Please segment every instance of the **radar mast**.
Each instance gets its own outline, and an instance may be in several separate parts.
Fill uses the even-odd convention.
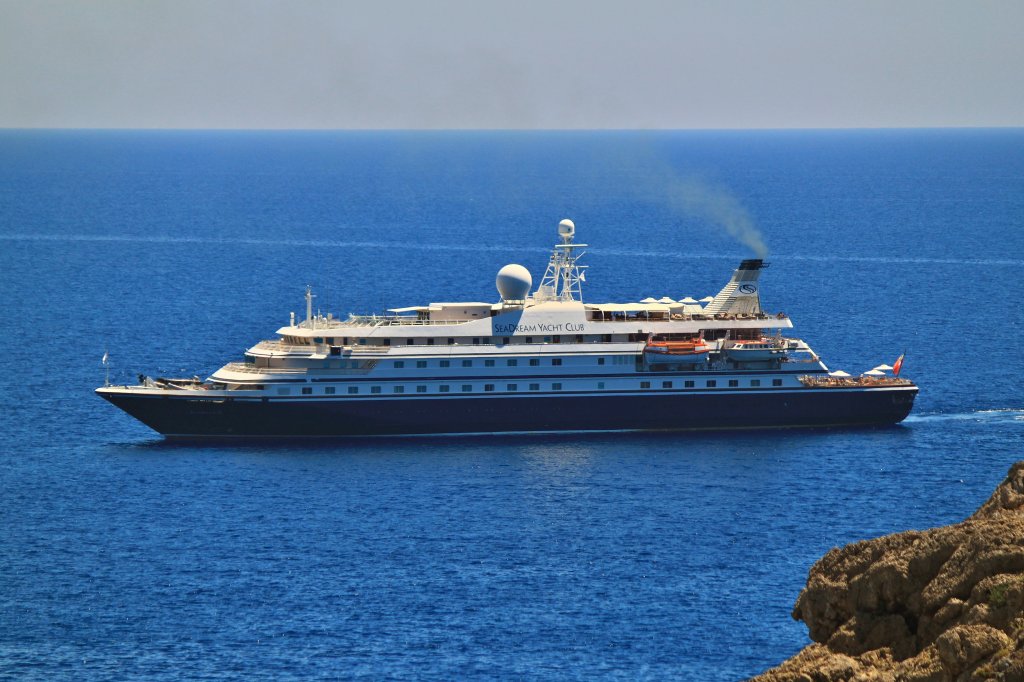
[[[582,301],[582,284],[585,280],[585,270],[588,266],[577,265],[577,261],[585,252],[577,254],[573,250],[589,246],[585,244],[577,244],[573,242],[575,230],[574,222],[566,218],[559,223],[558,230],[562,242],[555,245],[545,272],[534,298],[537,302],[554,301]]]

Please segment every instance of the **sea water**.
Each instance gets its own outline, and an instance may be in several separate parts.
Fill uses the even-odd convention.
[[[0,673],[23,679],[594,678],[736,680],[776,664],[810,642],[789,611],[814,561],[834,546],[901,530],[953,523],[972,513],[1024,451],[1024,327],[1019,280],[1024,261],[1024,130],[669,132],[0,132],[0,337],[5,341],[0,400]],[[914,412],[894,428],[763,432],[478,437],[194,445],[171,445],[92,393],[105,380],[134,383],[136,376],[206,376],[304,311],[304,286],[314,285],[315,308],[338,315],[449,300],[495,301],[494,275],[504,263],[523,263],[538,281],[562,217],[577,224],[577,241],[588,243],[585,301],[599,302],[714,295],[759,236],[770,250],[761,290],[765,309],[785,312],[830,367],[857,374],[906,353],[904,374],[922,387]]]

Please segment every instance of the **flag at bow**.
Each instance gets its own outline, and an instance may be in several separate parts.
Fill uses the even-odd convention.
[[[900,355],[893,365],[893,370],[894,376],[898,376],[902,367],[905,355],[905,351],[904,353]]]

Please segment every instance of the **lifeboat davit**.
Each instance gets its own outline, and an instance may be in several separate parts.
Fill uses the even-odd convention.
[[[691,365],[706,362],[710,348],[701,338],[688,341],[649,341],[644,348],[644,356],[647,363],[666,364],[684,364]]]

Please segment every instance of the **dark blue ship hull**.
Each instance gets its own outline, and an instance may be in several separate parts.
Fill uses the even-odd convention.
[[[896,424],[905,418],[912,407],[917,387],[747,390],[735,392],[692,391],[670,392],[503,395],[331,398],[238,398],[192,395],[101,391],[102,396],[152,429],[170,438],[261,437],[314,437],[523,432],[644,430],[688,430],[807,427]]]

